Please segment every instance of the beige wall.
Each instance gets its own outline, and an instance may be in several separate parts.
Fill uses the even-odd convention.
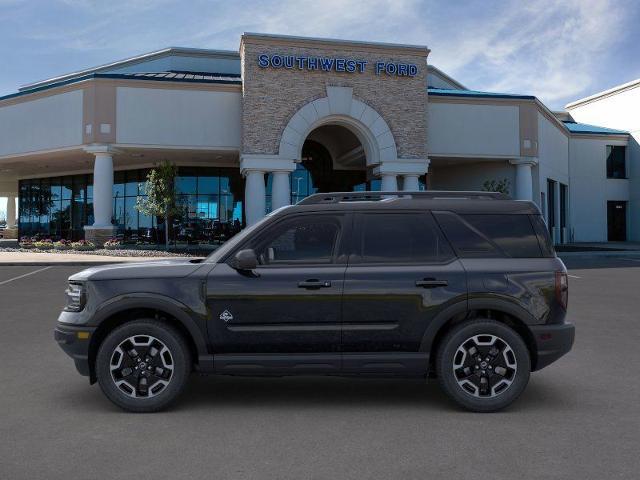
[[[214,149],[240,149],[241,117],[241,95],[239,91],[210,91],[206,90],[118,87],[116,96],[117,114],[117,144],[199,147],[210,147]]]
[[[67,92],[0,106],[0,156],[73,146],[82,144],[83,100],[83,90],[74,90]]]
[[[428,51],[424,49],[422,55],[416,51],[399,48],[375,49],[367,45],[353,44],[345,45],[302,42],[296,39],[275,42],[257,37],[244,37],[241,47],[243,75],[242,152],[248,154],[277,154],[283,130],[294,113],[310,101],[327,96],[327,86],[353,87],[353,97],[365,103],[378,112],[388,124],[395,140],[399,158],[426,158],[426,113],[427,104],[426,81],[427,66],[426,59]],[[258,54],[273,54],[336,57],[369,61],[365,73],[346,73],[278,68],[262,68],[258,66]],[[374,74],[374,64],[378,61],[410,63],[418,65],[418,74],[414,77],[394,77]]]

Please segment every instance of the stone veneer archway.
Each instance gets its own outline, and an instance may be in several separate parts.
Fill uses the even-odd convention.
[[[290,119],[283,131],[280,142],[278,156],[282,159],[292,160],[296,163],[300,161],[303,144],[310,133],[315,129],[324,125],[340,125],[350,130],[358,138],[364,149],[367,165],[378,165],[385,162],[397,161],[397,149],[393,135],[387,123],[381,115],[365,103],[353,97],[352,87],[326,86],[328,96],[311,101],[299,109]]]

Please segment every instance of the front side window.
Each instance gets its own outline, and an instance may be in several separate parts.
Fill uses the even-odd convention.
[[[436,225],[431,215],[427,213],[413,213],[377,214],[362,214],[360,218],[360,240],[356,250],[356,259],[361,263],[404,263],[411,264],[440,263],[445,262],[453,258],[453,252]]]
[[[626,146],[607,146],[607,178],[618,179],[622,179],[626,178]]]
[[[260,265],[311,264],[325,264],[332,263],[336,249],[341,226],[340,219],[336,217],[324,215],[314,215],[303,217],[296,217],[279,223],[270,229],[256,241],[253,247],[256,252]]]

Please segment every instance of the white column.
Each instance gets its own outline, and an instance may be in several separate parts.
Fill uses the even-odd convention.
[[[386,173],[381,173],[381,190],[389,192],[390,191],[397,191],[398,189],[397,182],[397,178],[396,174]]]
[[[246,170],[245,173],[246,178],[245,191],[245,212],[247,227],[255,223],[265,216],[266,201],[265,184],[264,178],[265,172],[260,170]]]
[[[519,200],[524,200],[533,201],[533,183],[532,166],[536,164],[536,160],[532,158],[521,158],[523,159],[511,160],[510,163],[516,166],[515,194],[515,198]]]
[[[113,183],[114,177],[112,153],[107,150],[105,151],[95,152],[93,190],[93,199],[94,221],[93,227],[98,228],[112,228],[113,206]]]
[[[275,210],[279,208],[290,204],[291,202],[289,172],[285,171],[274,171],[272,181],[272,209]]]
[[[403,177],[403,191],[419,191],[419,175],[415,174],[404,174]]]
[[[15,196],[7,196],[7,215],[6,222],[7,228],[15,228],[16,224],[16,207]]]

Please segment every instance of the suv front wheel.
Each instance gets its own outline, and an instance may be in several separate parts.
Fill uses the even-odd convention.
[[[125,324],[113,330],[100,345],[96,359],[96,371],[98,383],[106,396],[115,404],[125,410],[136,412],[154,412],[164,408],[174,401],[184,387],[191,369],[190,351],[181,334],[170,326],[152,319],[140,319]]]
[[[490,412],[499,410],[511,404],[524,390],[528,382],[531,367],[529,351],[519,334],[506,325],[494,320],[486,319],[477,319],[464,322],[453,328],[444,338],[439,349],[436,366],[439,383],[448,396],[468,410],[479,412]]]

